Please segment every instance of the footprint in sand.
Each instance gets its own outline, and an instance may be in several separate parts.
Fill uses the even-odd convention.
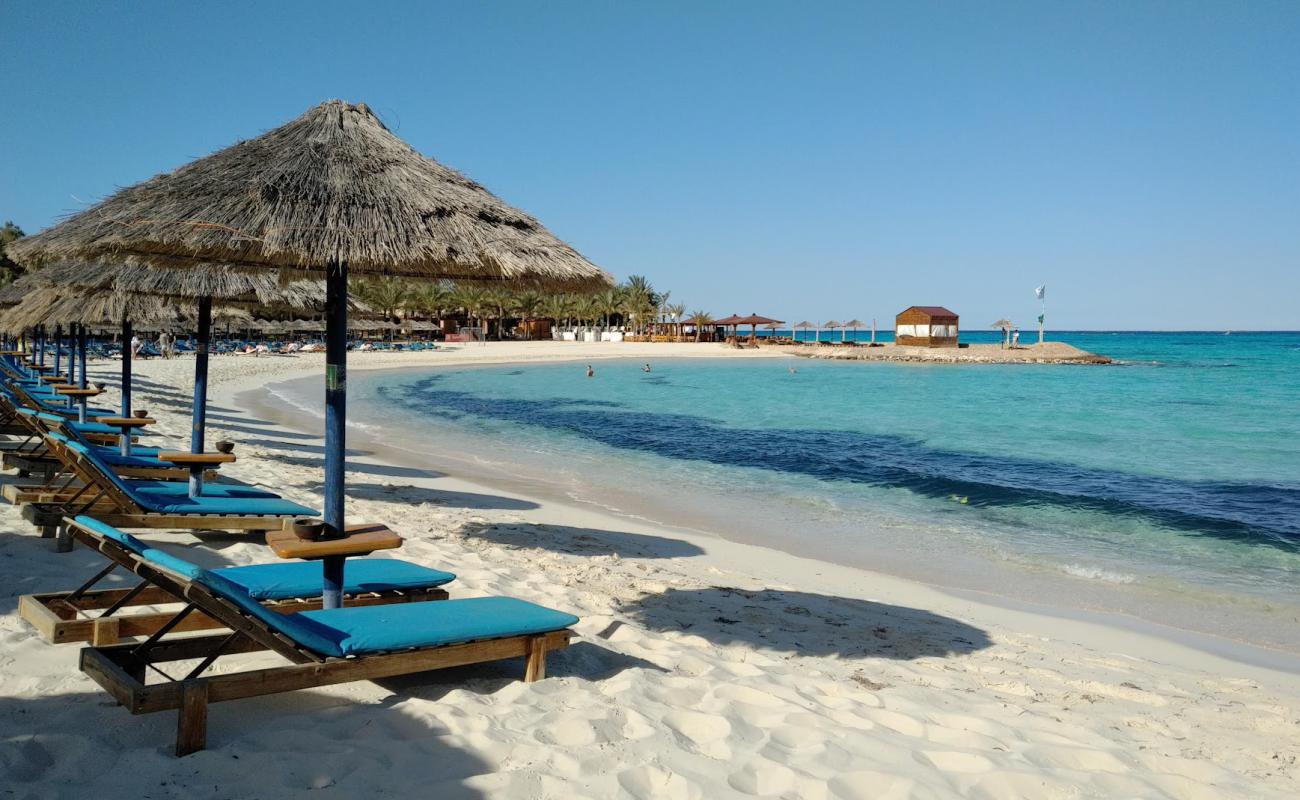
[[[786,766],[764,758],[756,758],[729,775],[728,782],[734,789],[752,795],[770,796],[781,795],[789,791],[795,786],[796,774]]]
[[[662,720],[686,745],[707,756],[723,759],[730,758],[731,750],[724,740],[729,736],[732,730],[730,723],[725,717],[691,711],[674,711],[665,715]]]
[[[832,796],[838,800],[904,800],[913,797],[914,780],[879,772],[869,771],[858,771],[839,774],[830,780],[828,786]]]
[[[916,756],[918,761],[923,764],[928,764],[945,773],[975,773],[986,772],[994,768],[994,763],[987,758],[978,754],[955,751],[923,751]]]
[[[694,800],[703,796],[703,792],[680,775],[653,765],[644,765],[618,773],[619,786],[636,800]]]

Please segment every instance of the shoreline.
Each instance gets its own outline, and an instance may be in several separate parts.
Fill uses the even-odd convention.
[[[910,574],[880,570],[849,563],[843,568],[856,571],[866,586],[883,578],[922,586],[960,601],[977,603],[1010,612],[1021,612],[1061,621],[1082,623],[1150,638],[1242,666],[1257,668],[1300,678],[1300,654],[1243,639],[1185,628],[1118,610],[1054,604],[1027,597],[1012,596],[976,586],[947,585]],[[510,473],[487,466],[481,456],[474,460],[457,457],[450,452],[433,456],[386,442],[364,429],[352,428],[349,433],[350,448],[365,447],[376,460],[386,460],[408,467],[427,467],[454,477],[469,489],[511,492],[521,499],[588,509],[625,524],[632,523],[685,535],[700,536],[763,550],[775,558],[798,558],[825,565],[837,563],[793,551],[770,535],[763,542],[724,534],[706,520],[675,521],[658,518],[642,506],[633,511],[620,504],[613,506],[573,496],[529,474]],[[316,378],[316,370],[306,369],[261,387],[232,395],[233,402],[300,432],[320,437],[323,418],[312,417],[312,425],[305,425],[300,417],[286,414],[268,396],[275,386]],[[467,368],[535,364],[537,359],[437,365],[452,368]],[[421,371],[438,367],[426,364],[415,366],[366,365],[365,372]],[[988,563],[987,567],[1017,575],[1012,568]],[[1049,576],[1041,580],[1067,581],[1067,576]],[[582,357],[545,360],[582,362]],[[629,488],[624,494],[638,494]]]
[[[211,749],[184,761],[189,784],[221,786],[220,796],[294,797],[316,788],[352,797],[380,786],[395,792],[436,791],[450,796],[805,797],[1025,797],[1066,796],[1287,797],[1300,790],[1300,743],[1293,734],[1300,703],[1300,676],[1241,663],[1123,628],[1005,608],[910,581],[625,517],[529,493],[526,483],[505,490],[426,466],[413,467],[378,452],[349,454],[349,519],[386,522],[406,539],[397,557],[454,571],[453,597],[508,594],[579,615],[576,646],[556,654],[546,682],[518,684],[515,664],[432,673],[416,679],[340,685],[281,696],[270,703],[238,701],[213,707]],[[175,720],[164,713],[135,718],[110,703],[76,670],[77,649],[41,642],[10,608],[0,619],[0,760],[24,780],[84,785],[78,753],[101,752],[135,768],[100,772],[102,793],[138,794],[174,780],[177,763],[159,752]],[[323,358],[221,358],[212,361],[209,436],[234,439],[239,460],[222,472],[314,506],[320,502],[320,442],[305,415],[285,427],[243,402],[267,384],[322,374]],[[18,576],[8,587],[14,594],[74,587],[95,564],[92,552],[58,556],[8,507],[0,560]],[[157,418],[156,436],[185,439],[192,359],[138,364],[137,405]],[[145,536],[207,567],[266,561],[265,546],[242,538],[155,534]],[[488,347],[484,353],[362,354],[348,365],[356,370],[518,362],[520,350]],[[113,362],[92,363],[92,377],[112,382]],[[569,353],[566,362],[600,358],[599,346]],[[615,344],[603,357],[645,357]],[[560,360],[541,347],[522,361]],[[352,439],[353,450],[370,450],[363,431]]]

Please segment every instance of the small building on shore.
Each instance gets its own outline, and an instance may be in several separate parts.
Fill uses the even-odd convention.
[[[943,307],[937,306],[913,306],[896,315],[895,340],[898,345],[932,347],[958,347],[959,321],[957,314]]]

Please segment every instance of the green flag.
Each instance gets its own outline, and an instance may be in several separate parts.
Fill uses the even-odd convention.
[[[1044,314],[1040,314],[1037,319],[1041,325],[1044,321]]]

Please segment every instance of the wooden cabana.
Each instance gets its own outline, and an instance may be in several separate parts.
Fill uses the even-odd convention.
[[[897,345],[933,347],[957,347],[959,334],[958,315],[950,310],[940,306],[911,306],[896,316],[895,339]]]

